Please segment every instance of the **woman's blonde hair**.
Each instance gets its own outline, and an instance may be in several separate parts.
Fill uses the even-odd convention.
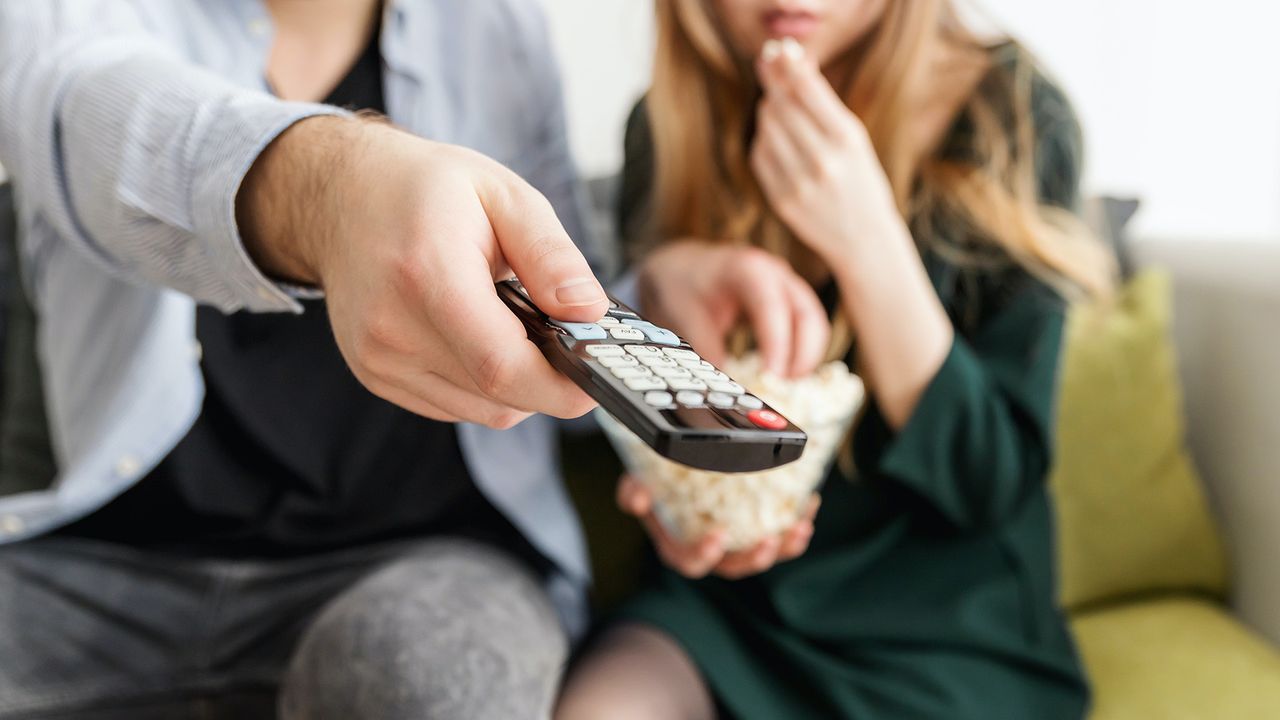
[[[1005,99],[974,91],[960,109],[973,128],[962,158],[923,147],[911,121],[941,43],[982,50],[980,40],[963,26],[949,0],[889,0],[880,20],[855,46],[832,64],[845,63],[849,83],[837,91],[865,125],[888,178],[900,211],[917,232],[917,240],[957,264],[978,263],[995,249],[1066,296],[1106,294],[1113,274],[1109,253],[1087,233],[1070,212],[1040,204],[1034,165],[1035,136],[1029,99],[1034,66],[1018,62]],[[657,0],[658,37],[653,80],[646,104],[654,148],[655,178],[652,234],[657,238],[696,237],[754,244],[790,260],[800,273],[815,282],[827,272],[769,208],[749,166],[749,149],[758,90],[750,58],[739,57],[732,51],[709,0]],[[919,227],[945,221],[952,240]]]

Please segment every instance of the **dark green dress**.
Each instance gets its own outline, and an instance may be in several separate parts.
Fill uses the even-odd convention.
[[[957,330],[955,343],[906,426],[895,434],[872,401],[854,436],[855,478],[834,469],[825,484],[813,542],[806,554],[756,577],[734,582],[713,578],[692,582],[668,571],[624,608],[623,618],[658,626],[676,639],[696,662],[726,717],[758,720],[968,718],[985,720],[1081,718],[1086,710],[1088,690],[1062,614],[1056,606],[1052,518],[1045,480],[1050,462],[1054,392],[1065,306],[1056,295],[1007,262],[981,272],[961,270],[926,253],[926,266]],[[1069,208],[1075,203],[1079,161],[1079,129],[1060,93],[1038,76],[1032,87],[1041,193],[1046,201]],[[651,170],[646,123],[638,111],[629,126],[622,220],[632,228],[647,196]],[[1009,63],[1000,63],[979,91],[1004,92]],[[944,146],[962,153],[965,124],[961,119]]]

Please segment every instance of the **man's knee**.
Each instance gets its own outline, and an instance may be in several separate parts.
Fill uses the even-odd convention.
[[[470,543],[441,543],[419,554],[399,560],[369,576],[328,605],[304,635],[285,678],[280,711],[285,720],[430,718],[434,720],[544,717],[549,710],[567,651],[567,642],[551,604],[529,571],[496,551]]]

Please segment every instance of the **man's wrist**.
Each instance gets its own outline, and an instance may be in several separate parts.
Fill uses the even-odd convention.
[[[237,196],[236,209],[237,224],[246,250],[263,273],[278,280],[317,287],[322,281],[321,259],[334,231],[331,209],[339,207],[340,179],[344,176],[347,149],[360,138],[362,121],[338,116],[316,116],[301,120],[282,132],[258,157],[244,179]]]

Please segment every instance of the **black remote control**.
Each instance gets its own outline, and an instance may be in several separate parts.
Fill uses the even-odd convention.
[[[572,323],[553,320],[536,307],[518,279],[497,282],[498,294],[522,321],[529,336],[555,368],[575,382],[606,410],[665,458],[697,468],[728,472],[758,471],[786,464],[799,458],[806,441],[805,433],[696,353],[677,334],[646,321],[610,296],[609,312],[596,323]]]

